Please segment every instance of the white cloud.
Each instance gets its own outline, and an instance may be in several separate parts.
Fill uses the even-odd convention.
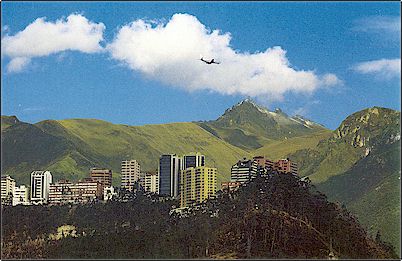
[[[381,60],[376,60],[359,63],[354,66],[353,69],[357,72],[364,74],[372,74],[388,79],[400,76],[401,72],[401,59],[379,59]]]
[[[371,17],[366,17],[355,21],[355,25],[353,28],[354,30],[359,31],[371,33],[375,33],[400,35],[401,27],[401,25],[400,16],[369,16]]]
[[[321,76],[316,75],[314,71],[295,70],[287,59],[285,50],[278,46],[269,48],[263,52],[251,53],[244,53],[236,51],[230,46],[231,33],[223,33],[218,30],[209,30],[194,16],[186,14],[175,14],[168,23],[164,24],[160,22],[150,22],[139,19],[120,28],[113,42],[107,45],[112,57],[121,62],[133,70],[138,71],[151,78],[156,79],[168,85],[179,87],[188,91],[203,90],[209,90],[224,94],[240,94],[254,97],[263,96],[272,100],[282,99],[285,92],[290,91],[301,93],[311,93],[322,86],[340,84],[339,78],[332,74],[328,74]],[[206,59],[214,58],[222,63],[208,65],[199,60],[201,54]]]
[[[24,57],[16,57],[11,59],[7,67],[7,72],[17,72],[23,70],[30,62],[30,58]]]
[[[33,57],[37,57],[46,56],[64,51],[78,51],[86,53],[95,53],[103,50],[100,44],[103,39],[103,32],[105,28],[104,23],[95,23],[91,22],[85,17],[79,14],[71,14],[65,19],[60,19],[54,22],[48,22],[43,18],[39,18],[30,24],[23,30],[13,35],[5,35],[2,39],[2,54],[11,58],[10,62],[7,69],[10,72],[17,72],[23,70]]]

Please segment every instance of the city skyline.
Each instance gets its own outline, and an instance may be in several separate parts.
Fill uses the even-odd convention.
[[[175,3],[99,3],[95,6],[88,3],[2,3],[2,115],[16,115],[20,120],[32,123],[47,119],[94,118],[122,124],[137,125],[217,119],[227,108],[248,96],[272,110],[277,107],[289,114],[300,114],[331,129],[335,129],[346,116],[365,108],[379,106],[400,110],[400,12],[398,3]],[[39,34],[43,28],[64,28],[74,34],[73,20],[93,33],[74,35],[89,41],[65,42],[57,32],[44,48],[37,50],[33,46],[20,47],[30,36],[27,26]],[[182,33],[190,36],[181,41],[182,54],[175,49],[176,37]],[[221,64],[205,64],[198,60],[205,53],[207,59],[216,58]],[[198,43],[190,43],[195,39],[200,39],[212,50],[203,52]],[[124,45],[131,36],[138,42],[127,42],[134,54],[124,52]],[[152,39],[155,44],[143,46],[145,39]],[[244,77],[244,81],[237,80],[233,70]],[[113,13],[102,12],[113,6]],[[253,76],[260,77],[260,81],[254,82]],[[191,52],[189,46],[198,49]],[[159,47],[158,42],[167,42]],[[139,55],[133,51],[141,50]],[[276,69],[270,72],[274,64]]]

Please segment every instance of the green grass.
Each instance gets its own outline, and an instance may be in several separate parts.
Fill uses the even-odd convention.
[[[313,174],[309,175],[309,177],[313,182],[317,183],[321,183],[336,175],[338,175],[346,171],[352,167],[362,156],[363,152],[361,149],[357,149],[346,143],[338,143],[335,147],[331,147],[324,153],[327,153],[326,157],[322,160],[319,166]]]
[[[370,233],[374,236],[379,229],[381,233],[383,240],[390,242],[394,246],[396,247],[396,251],[401,257],[400,240],[400,234],[401,228],[400,224],[401,212],[400,205],[401,201],[400,186],[400,173],[395,171],[394,175],[390,176],[368,193],[363,195],[362,197],[348,205],[349,209],[358,216],[360,222],[367,227]]]
[[[328,130],[322,130],[312,134],[275,141],[272,141],[260,148],[253,151],[253,154],[258,155],[264,155],[269,158],[273,160],[277,160],[285,157],[290,154],[302,149],[315,148],[319,141],[327,138],[332,135],[332,131]]]
[[[154,125],[135,126],[117,125],[102,121],[96,120],[65,120],[59,121],[69,132],[85,142],[96,153],[102,155],[107,155],[106,162],[112,166],[114,172],[119,172],[120,168],[120,161],[123,159],[135,159],[139,161],[143,170],[152,170],[158,168],[159,155],[170,153],[183,154],[197,151],[203,153],[206,157],[206,165],[218,168],[218,182],[229,180],[230,174],[230,167],[239,159],[243,157],[250,157],[249,153],[223,141],[201,128],[196,123],[177,123]]]
[[[330,199],[342,202],[351,210],[368,229],[371,234],[375,236],[376,232],[380,230],[384,240],[388,241],[397,247],[399,254],[400,221],[400,144],[394,143],[381,146],[364,158],[356,163],[353,167],[343,173],[333,176],[326,181],[317,185],[319,189],[325,193]]]

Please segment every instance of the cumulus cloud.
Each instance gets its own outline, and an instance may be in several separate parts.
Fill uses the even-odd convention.
[[[64,51],[78,51],[86,53],[94,53],[104,50],[99,42],[103,41],[103,32],[105,28],[104,23],[95,23],[91,22],[85,17],[79,14],[71,14],[65,19],[60,19],[54,22],[48,22],[43,18],[39,18],[30,24],[23,30],[13,35],[5,35],[2,39],[2,54],[11,58],[10,62],[7,67],[8,72],[17,72],[23,70],[30,62],[32,58],[37,57],[46,56]]]
[[[401,72],[401,59],[379,59],[381,60],[376,60],[364,62],[356,64],[353,68],[356,72],[364,74],[372,74],[388,79],[400,76]]]
[[[187,14],[176,14],[166,23],[155,21],[147,21],[140,19],[120,28],[114,40],[106,47],[112,57],[133,70],[138,71],[151,78],[172,86],[179,87],[188,91],[208,90],[224,94],[240,94],[254,97],[263,96],[273,100],[283,98],[284,93],[290,91],[298,93],[311,93],[321,87],[339,84],[340,80],[333,74],[318,75],[312,70],[297,70],[293,68],[286,56],[286,51],[277,45],[262,52],[250,53],[236,51],[230,46],[231,37],[230,33],[223,33],[218,30],[210,30],[194,16]],[[208,65],[199,60],[200,56],[209,59],[213,58],[222,63]]]

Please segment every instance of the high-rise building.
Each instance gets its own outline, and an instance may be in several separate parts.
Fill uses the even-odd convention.
[[[144,188],[146,192],[150,192],[159,194],[159,176],[157,172],[146,172],[144,178]]]
[[[15,188],[15,181],[12,177],[8,176],[1,176],[1,201],[2,205],[12,205],[14,186]]]
[[[139,182],[140,180],[141,175],[140,164],[135,160],[123,160],[121,163],[121,188],[126,189],[132,191],[134,187],[135,182]]]
[[[43,204],[48,202],[48,200],[50,185],[52,182],[52,176],[50,172],[48,171],[33,171],[31,174],[31,202],[34,204]]]
[[[239,160],[236,164],[232,166],[231,171],[231,182],[239,182],[243,184],[250,181],[256,177],[257,175],[258,166],[257,161],[253,160],[247,160],[244,158],[243,160]]]
[[[112,186],[112,170],[108,169],[100,168],[91,168],[90,171],[90,176],[92,179],[92,180],[100,182],[103,187],[108,187]]]
[[[180,172],[182,168],[182,157],[178,156],[175,154],[166,154],[160,156],[159,162],[159,166],[158,170],[159,176],[159,194],[168,196],[177,197],[179,196]]]
[[[50,185],[49,194],[49,204],[55,204],[78,203],[84,203],[93,200],[98,199],[102,199],[103,193],[103,187],[99,181],[95,181],[90,178],[87,178],[82,180],[77,183],[73,183],[67,180],[61,180],[55,183]]]
[[[192,153],[185,155],[183,155],[183,164],[182,169],[184,170],[188,168],[193,167],[205,166],[205,156],[197,152],[198,153]]]
[[[22,185],[18,187],[16,186],[15,185],[14,190],[12,204],[14,206],[22,204],[23,205],[28,205],[30,204],[29,199],[29,190],[27,186]]]
[[[203,166],[197,167],[191,167],[181,171],[181,175],[180,204],[181,207],[185,207],[200,203],[209,198],[216,195],[216,175],[217,169]]]

